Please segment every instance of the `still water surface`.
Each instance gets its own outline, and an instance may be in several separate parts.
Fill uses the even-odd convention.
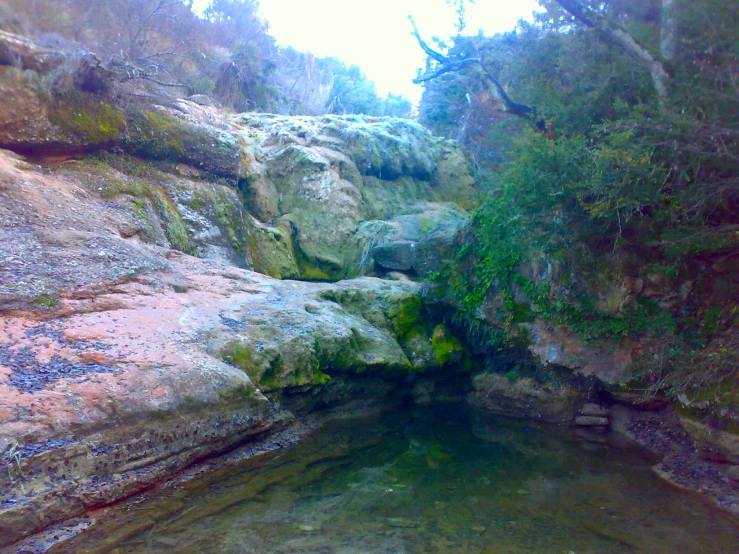
[[[187,483],[140,497],[138,502],[124,504],[72,542],[60,546],[60,552],[223,554],[310,553],[492,553],[670,553],[739,553],[739,527],[694,497],[665,485],[649,469],[654,460],[616,436],[579,434],[575,431],[488,416],[456,406],[432,408],[402,410],[367,419],[350,419],[329,423],[294,448],[266,455]]]

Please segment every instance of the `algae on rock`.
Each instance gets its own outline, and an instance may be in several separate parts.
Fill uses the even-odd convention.
[[[124,232],[128,236],[138,235],[145,241],[205,258],[220,260],[239,267],[248,268],[278,278],[289,278],[299,276],[287,231],[282,228],[263,225],[252,217],[245,209],[239,191],[227,185],[184,177],[175,167],[164,164],[160,166],[131,157],[106,155],[101,160],[80,162],[69,167],[70,171],[88,176],[90,188],[107,200],[122,202],[130,216],[129,228]]]
[[[128,117],[128,134],[126,138],[126,149],[135,155],[151,159],[186,163],[219,177],[224,177],[235,182],[241,172],[241,159],[240,146],[236,136],[223,130],[207,125],[195,124],[162,111],[132,110]]]

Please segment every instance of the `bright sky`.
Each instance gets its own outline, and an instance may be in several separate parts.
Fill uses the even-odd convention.
[[[358,65],[375,85],[380,96],[390,92],[403,95],[417,103],[423,90],[412,82],[418,68],[423,66],[425,57],[411,33],[412,28],[406,16],[412,15],[422,36],[428,41],[434,36],[446,38],[456,33],[454,9],[444,0],[260,0],[260,13],[270,24],[270,33],[280,45],[289,45],[300,51],[308,51],[319,57],[335,57],[349,64]],[[537,7],[536,0],[476,0],[475,4],[468,4],[466,17],[467,25],[466,33],[475,34],[482,28],[486,34],[512,30],[520,18],[531,19],[531,14]],[[193,0],[196,9],[206,5],[209,0]]]

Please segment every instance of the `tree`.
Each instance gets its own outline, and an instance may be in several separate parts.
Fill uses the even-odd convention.
[[[630,33],[615,21],[596,9],[592,9],[577,0],[555,0],[559,5],[574,17],[578,21],[587,27],[596,30],[607,40],[622,49],[630,55],[648,70],[652,78],[656,92],[662,98],[667,98],[670,78],[662,62],[644,46],[637,41]],[[668,4],[672,11],[674,2],[667,0],[662,4]],[[674,42],[674,38],[668,38],[665,43]],[[671,31],[664,36],[671,37]],[[672,27],[673,23],[667,23]]]
[[[360,71],[332,58],[321,58],[277,46],[265,22],[258,16],[258,0],[213,0],[203,15],[194,14],[189,0],[7,0],[0,8],[0,27],[7,31],[22,29],[35,37],[28,42],[43,49],[60,73],[51,81],[55,90],[95,86],[93,81],[103,75],[108,80],[145,82],[157,94],[165,94],[164,85],[174,94],[210,94],[229,109],[268,111],[291,114],[355,113],[405,115],[410,112],[410,103],[397,97],[379,98],[372,83]],[[0,58],[7,58],[8,53],[0,52]],[[12,52],[20,52],[17,44]]]
[[[432,62],[426,72],[414,79],[414,83],[419,84],[433,80],[447,73],[460,71],[467,68],[473,67],[478,70],[479,77],[485,84],[494,97],[502,103],[506,111],[514,115],[529,118],[534,110],[529,106],[513,101],[499,81],[490,71],[480,50],[478,49],[475,56],[451,57],[431,48],[422,38],[411,16],[408,17],[413,27],[413,34],[416,38],[420,46]]]
[[[739,21],[734,0],[579,0],[542,1],[547,10],[532,24],[521,24],[516,32],[492,37],[453,37],[441,58],[427,51],[432,72],[458,63],[459,69],[443,71],[426,83],[420,111],[425,121],[450,136],[464,127],[466,144],[490,185],[487,201],[474,213],[465,245],[458,254],[463,267],[446,273],[451,288],[472,311],[494,291],[505,304],[511,319],[536,316],[588,339],[638,337],[647,346],[650,334],[660,342],[643,361],[647,380],[676,394],[704,390],[720,398],[719,385],[732,392],[739,374],[726,346],[736,340],[735,306],[739,303],[736,287],[723,285],[739,266],[739,54]],[[472,57],[480,58],[511,98],[536,108],[536,115],[547,123],[545,134],[520,124],[512,133],[511,122],[525,122],[523,118],[485,116],[480,106],[487,92],[493,106],[506,104],[492,97]],[[648,293],[634,293],[633,301],[607,313],[598,308],[597,296],[604,267],[651,285]],[[543,259],[562,272],[541,278],[521,269],[540,266]],[[654,300],[654,283],[670,294],[660,307]],[[486,159],[476,153],[501,151],[495,159]]]

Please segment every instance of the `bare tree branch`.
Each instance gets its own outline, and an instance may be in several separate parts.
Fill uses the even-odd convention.
[[[411,23],[413,27],[413,32],[411,33],[415,36],[421,47],[428,56],[434,59],[438,62],[442,64],[446,63],[449,59],[447,57],[429,47],[427,43],[422,39],[413,19],[409,14],[408,18]]]
[[[662,63],[651,54],[645,47],[640,44],[624,29],[614,22],[602,17],[598,14],[587,8],[577,0],[556,0],[560,6],[587,27],[597,30],[604,38],[622,49],[637,60],[649,71],[653,81],[655,90],[661,99],[666,99],[668,95],[668,86],[670,78]]]
[[[424,75],[417,77],[413,82],[417,84],[433,80],[444,74],[459,71],[464,68],[474,66],[479,68],[481,72],[480,76],[486,86],[503,105],[506,112],[522,117],[529,118],[534,112],[532,107],[518,103],[512,100],[498,80],[490,73],[481,57],[471,57],[455,60],[431,48],[422,38],[412,17],[407,16],[413,27],[412,32],[424,52],[431,58],[437,62],[438,66]]]
[[[470,58],[469,58],[455,62],[451,62],[445,63],[439,68],[437,70],[425,75],[416,78],[412,81],[417,84],[433,80],[446,73],[459,71],[465,67],[473,65],[480,66],[480,62],[478,59]]]

